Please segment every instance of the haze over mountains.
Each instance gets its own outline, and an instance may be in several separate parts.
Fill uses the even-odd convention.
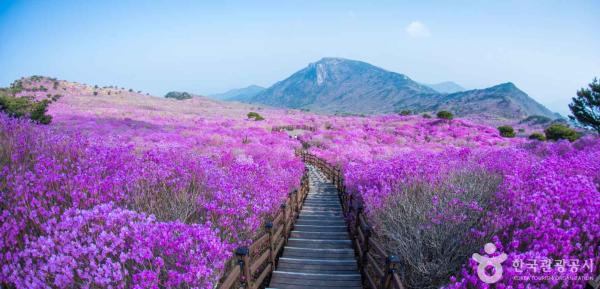
[[[311,64],[268,88],[252,87],[232,91],[215,96],[221,99],[286,108],[303,109],[321,113],[354,114],[371,114],[392,113],[410,109],[415,112],[435,112],[443,109],[451,111],[460,117],[481,116],[503,119],[519,120],[531,115],[542,115],[553,119],[560,117],[530,97],[510,82],[483,89],[467,90],[452,82],[427,85],[419,83],[402,74],[389,71],[364,62],[339,58],[324,58]]]
[[[456,83],[455,83],[451,81],[445,81],[447,82],[443,82],[435,84],[428,84],[429,87],[441,93],[453,93],[462,91],[466,90],[466,89]]]
[[[208,97],[219,100],[232,100],[243,101],[248,99],[265,90],[265,88],[260,86],[255,85],[251,85],[246,87],[237,89],[233,89],[223,93],[214,94],[208,95]]]

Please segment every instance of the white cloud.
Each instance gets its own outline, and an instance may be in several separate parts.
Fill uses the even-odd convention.
[[[411,37],[416,38],[426,38],[430,36],[431,35],[429,29],[422,23],[418,21],[412,21],[405,29],[406,33]]]

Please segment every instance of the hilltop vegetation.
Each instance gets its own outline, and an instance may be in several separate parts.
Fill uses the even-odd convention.
[[[171,98],[179,100],[191,99],[193,97],[190,93],[184,92],[179,92],[174,91],[167,93],[165,96],[165,98]]]

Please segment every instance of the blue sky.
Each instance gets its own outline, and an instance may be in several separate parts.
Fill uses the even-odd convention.
[[[171,90],[181,90],[204,94],[219,92],[252,84],[268,86],[326,55],[362,60],[387,69],[405,74],[416,81],[431,83],[452,80],[467,88],[481,88],[510,81],[551,109],[563,113],[568,111],[567,105],[576,90],[600,75],[600,39],[597,34],[600,23],[600,1],[296,1],[131,1],[0,1],[0,86],[5,86],[18,77],[37,74],[92,84],[122,86],[161,95]]]

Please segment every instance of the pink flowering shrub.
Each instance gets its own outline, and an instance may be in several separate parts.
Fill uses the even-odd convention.
[[[147,288],[172,287],[198,287],[211,288],[216,277],[216,272],[222,268],[222,260],[230,256],[229,250],[221,241],[212,229],[201,225],[186,225],[178,222],[170,223],[158,223],[152,218],[135,212],[117,208],[110,204],[96,206],[90,210],[68,209],[59,219],[48,220],[42,229],[49,233],[27,242],[24,249],[19,254],[20,261],[8,265],[18,276],[13,276],[16,287],[31,288],[56,287],[60,288],[79,287]]]
[[[219,153],[201,154],[191,149],[151,147],[141,151],[132,144],[119,145],[119,138],[99,138],[93,134],[85,135],[61,131],[52,126],[46,127],[0,115],[0,207],[2,211],[0,215],[0,282],[23,287],[105,287],[128,288],[190,287],[211,288],[222,274],[223,266],[234,248],[253,238],[263,222],[273,217],[291,189],[298,186],[304,167],[293,153],[293,147],[279,146],[288,142],[287,136],[280,141],[273,135],[268,146],[257,143],[220,148]],[[151,201],[156,197],[171,201],[181,196],[178,203],[159,206]],[[181,209],[189,210],[186,218],[182,218]]]
[[[483,170],[501,176],[501,182],[489,211],[469,234],[484,236],[492,234],[487,241],[495,244],[499,251],[509,254],[504,264],[504,276],[496,285],[500,288],[520,288],[526,284],[533,285],[537,288],[583,288],[586,281],[593,277],[600,260],[600,215],[596,209],[600,204],[600,142],[597,138],[583,140],[571,144],[567,142],[513,145],[505,148],[491,147],[481,147],[457,149],[448,148],[440,151],[426,147],[418,148],[386,158],[377,157],[349,156],[341,160],[345,171],[346,183],[350,192],[359,194],[366,203],[366,211],[375,219],[387,205],[389,197],[406,190],[416,183],[438,184],[453,172]],[[477,263],[471,259],[468,253],[463,257],[464,267],[457,276],[451,277],[447,288],[489,288],[477,277]],[[517,267],[518,262],[532,259],[541,260],[559,260],[543,273],[540,269]],[[440,219],[446,222],[461,214],[445,212],[441,215],[434,209],[423,213],[431,216],[430,223]],[[580,264],[576,271],[573,266],[566,269],[560,265],[560,260],[577,260]],[[537,276],[538,280],[524,280],[521,276]],[[474,203],[474,209],[483,204]],[[465,234],[465,240],[471,237]]]

